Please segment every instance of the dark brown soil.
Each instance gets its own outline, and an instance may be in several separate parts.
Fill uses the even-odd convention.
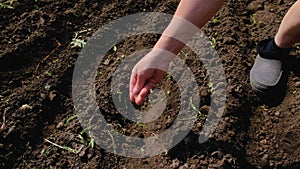
[[[76,33],[80,32],[81,38],[87,40],[94,32],[107,23],[123,16],[140,12],[161,12],[173,14],[179,1],[169,0],[165,1],[141,0],[106,1],[88,0],[52,1],[44,0],[13,0],[11,5],[14,9],[2,7],[0,11],[0,87],[0,168],[167,168],[300,168],[300,95],[299,46],[295,46],[290,59],[292,72],[290,77],[286,96],[281,104],[275,107],[269,107],[261,103],[251,89],[249,81],[249,72],[256,56],[255,46],[257,42],[275,35],[282,18],[294,1],[290,0],[263,0],[259,1],[243,0],[239,1],[231,0],[219,11],[215,18],[214,22],[209,22],[203,29],[207,36],[216,40],[215,46],[225,69],[227,84],[227,99],[226,108],[221,121],[211,138],[202,144],[198,144],[198,134],[205,119],[199,118],[191,131],[185,139],[169,151],[154,157],[139,159],[122,157],[107,152],[97,145],[92,146],[90,137],[84,132],[77,118],[71,118],[76,114],[72,100],[72,75],[75,63],[81,49],[77,47],[73,48],[71,44],[72,39]],[[168,99],[168,105],[162,117],[153,123],[148,124],[148,128],[123,121],[118,116],[110,95],[110,80],[113,72],[122,59],[117,56],[128,55],[137,50],[152,47],[159,36],[147,34],[124,40],[119,43],[116,52],[112,52],[106,57],[108,61],[102,64],[104,70],[97,78],[97,100],[100,107],[104,110],[106,119],[118,130],[122,130],[126,135],[145,137],[152,133],[159,133],[170,126],[177,115],[178,97],[178,88],[172,79],[165,78],[159,85],[162,89],[171,93]],[[201,95],[200,110],[206,114],[209,107],[210,92],[207,86],[208,79],[205,71],[192,56],[185,60],[195,74]],[[46,140],[67,147],[80,151],[76,153],[57,147]],[[167,121],[166,116],[170,117]]]

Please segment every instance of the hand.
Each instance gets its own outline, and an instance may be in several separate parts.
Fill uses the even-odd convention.
[[[144,57],[134,66],[130,80],[130,86],[129,90],[130,94],[130,101],[137,104],[137,105],[141,105],[143,102],[150,89],[152,89],[155,85],[157,83],[162,79],[169,64],[171,62],[175,55],[169,52],[159,49],[154,49],[150,52]]]

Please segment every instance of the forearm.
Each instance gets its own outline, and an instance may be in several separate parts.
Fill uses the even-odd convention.
[[[299,0],[295,2],[295,3],[289,10],[285,16],[282,21],[279,29],[275,37],[275,41],[277,45],[281,48],[290,48],[296,43],[300,41],[300,2]]]
[[[181,0],[175,13],[175,17],[173,18],[181,18],[186,21],[188,22],[195,27],[200,28],[198,29],[202,28],[221,7],[224,4],[225,0]],[[173,37],[177,37],[175,36],[171,36],[165,35],[163,34],[154,47],[154,48],[158,48],[166,50],[175,54],[176,54],[185,46],[185,42],[179,40]],[[168,27],[167,27],[165,32],[171,32],[176,35],[176,28],[180,29],[176,23],[172,22],[175,19],[173,19]]]

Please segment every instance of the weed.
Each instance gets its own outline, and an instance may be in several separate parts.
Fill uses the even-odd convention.
[[[139,127],[145,128],[145,129],[149,127],[145,124],[138,122],[135,124]]]
[[[190,104],[193,110],[197,112],[199,117],[203,117],[203,115],[200,110],[199,111],[193,103],[193,100],[191,95],[190,100]]]
[[[118,46],[114,46],[113,49],[114,52],[116,52],[118,48],[116,47]]]
[[[214,94],[214,92],[215,88],[214,88],[212,83],[210,83],[207,85],[211,93]]]
[[[290,92],[294,95],[298,94],[297,93],[297,89],[294,89]]]
[[[212,23],[216,24],[220,22],[219,21],[217,18],[213,18],[212,21]]]
[[[180,52],[185,56],[186,59],[189,58],[188,53],[186,53],[183,51]]]
[[[46,71],[43,73],[47,76],[52,76],[52,72],[50,71]]]
[[[47,84],[46,83],[45,87],[44,87],[47,92],[49,92],[51,88],[51,85]]]
[[[163,101],[164,101],[170,96],[171,92],[169,91],[167,91],[165,96],[163,96],[165,97],[160,100]]]
[[[53,147],[53,145],[49,146],[48,148],[44,149],[42,149],[41,153],[40,151],[41,155],[48,155],[51,151]]]
[[[90,140],[88,144],[87,140],[86,140],[83,135],[85,132],[85,130],[82,130],[78,135],[79,139],[80,139],[82,144],[90,146],[92,148],[94,148],[95,144],[95,140],[93,135],[89,130],[89,134],[88,135],[90,136]]]
[[[32,72],[30,70],[26,70],[25,73],[26,74],[30,74]]]
[[[0,2],[0,8],[4,8],[13,9],[15,8],[11,5],[16,1],[14,0],[7,0],[3,2]]]
[[[76,32],[74,38],[73,38],[71,43],[70,44],[72,45],[71,48],[80,47],[78,48],[83,48],[86,44],[87,43],[83,40],[82,40],[80,35],[78,35],[80,34]]]
[[[75,114],[71,115],[66,121],[66,125],[68,126],[71,121],[76,118],[77,118],[77,115]]]
[[[60,60],[59,59],[56,59],[52,60],[52,63],[56,63]]]
[[[50,141],[51,140],[45,139],[45,141],[46,141],[54,146],[58,147],[59,148],[70,152],[76,154],[80,152],[82,148],[82,147],[78,150],[76,150],[70,147],[64,146],[62,146]]]
[[[98,70],[97,73],[97,75],[102,75],[104,73],[100,70]]]
[[[87,143],[87,142],[83,136],[84,135],[79,134],[78,136],[81,141],[82,144],[86,145]]]
[[[117,91],[119,103],[120,102],[122,101],[122,96],[123,92],[119,91]]]
[[[93,135],[89,132],[90,138],[89,146],[92,148],[94,148],[95,144],[95,140]]]
[[[216,44],[216,40],[213,36],[213,38],[211,38],[211,48],[215,48]]]
[[[23,158],[23,161],[27,168],[32,169],[36,169],[34,167],[32,168]]]
[[[250,14],[250,18],[252,22],[251,26],[253,26],[257,23],[256,18],[255,19],[256,14],[252,14],[251,16]]]
[[[116,147],[114,138],[108,129],[107,131],[109,134],[112,140],[113,150],[114,148],[114,154],[116,154]]]

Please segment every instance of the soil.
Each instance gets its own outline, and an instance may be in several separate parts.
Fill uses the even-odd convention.
[[[169,151],[153,157],[145,158],[127,158],[110,153],[93,143],[93,139],[85,132],[76,116],[72,99],[72,77],[75,64],[82,48],[72,46],[71,42],[77,32],[85,42],[100,28],[109,22],[124,16],[140,12],[159,12],[174,14],[179,1],[171,0],[161,1],[145,0],[107,1],[87,0],[53,1],[43,0],[12,0],[12,4],[0,0],[13,8],[0,7],[0,79],[0,125],[0,168],[167,168],[276,168],[300,168],[300,95],[299,46],[294,46],[290,57],[291,73],[286,94],[282,103],[271,107],[262,103],[252,90],[249,81],[249,72],[256,56],[256,43],[264,39],[274,37],[284,15],[295,1],[289,0],[230,0],[203,29],[208,37],[215,40],[215,46],[224,67],[227,81],[227,96],[226,107],[219,125],[209,140],[203,143],[198,143],[198,135],[206,116],[199,117],[194,126],[185,139]],[[167,76],[157,86],[170,94],[167,100],[168,104],[162,116],[145,127],[122,119],[117,112],[110,95],[110,85],[113,72],[123,59],[122,55],[127,56],[135,51],[152,47],[160,35],[146,34],[129,38],[117,44],[117,48],[108,53],[96,81],[97,101],[104,113],[106,120],[117,130],[121,131],[126,135],[141,137],[146,137],[152,134],[158,134],[169,127],[177,116],[177,108],[180,104],[178,97],[178,87],[173,79]],[[208,79],[205,69],[192,54],[185,61],[195,75],[201,96],[199,109],[206,115],[210,107],[210,90],[208,86]],[[146,109],[151,106],[146,102],[142,108]],[[183,51],[190,52],[187,47]]]

